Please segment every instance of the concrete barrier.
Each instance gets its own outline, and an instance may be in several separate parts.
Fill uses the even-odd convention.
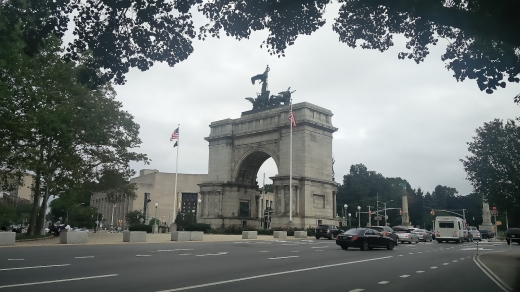
[[[242,234],[242,239],[257,239],[258,232],[256,231],[243,231]]]
[[[187,231],[173,231],[171,234],[171,241],[190,241],[191,237],[191,232]]]
[[[193,231],[191,232],[190,233],[190,241],[203,241],[203,234],[205,234],[201,231]]]
[[[273,234],[274,238],[283,239],[287,239],[287,231],[273,231]]]
[[[147,231],[124,231],[123,234],[123,242],[146,242]]]
[[[83,232],[65,231],[65,230],[60,232],[60,244],[84,244],[88,242],[88,234],[87,232]]]
[[[294,238],[307,238],[307,231],[295,231],[294,234]]]
[[[0,246],[14,245],[15,243],[16,233],[14,232],[0,232]]]

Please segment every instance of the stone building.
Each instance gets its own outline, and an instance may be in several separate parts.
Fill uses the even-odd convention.
[[[13,189],[9,190],[0,186],[0,192],[7,193],[8,193],[10,197],[17,198],[18,198],[24,201],[29,201],[29,202],[33,200],[33,193],[32,189],[34,182],[33,176],[30,174],[26,173],[23,177],[23,183],[20,185],[15,186],[14,191]]]
[[[136,197],[133,201],[126,198],[121,198],[121,201],[114,204],[107,201],[106,193],[96,193],[91,196],[91,206],[96,207],[101,215],[103,227],[118,226],[126,228],[126,214],[131,211],[140,210],[147,213],[147,219],[154,218],[156,213],[155,205],[157,202],[157,217],[162,224],[170,225],[172,223],[175,183],[175,173],[164,173],[154,169],[144,169],[140,171],[139,176],[131,179],[130,182],[137,184]],[[179,173],[177,180],[177,208],[180,213],[191,212],[197,214],[199,205],[198,201],[200,197],[198,185],[207,179],[207,174],[185,174]],[[151,201],[145,204],[145,197]],[[145,205],[147,208],[145,212]]]

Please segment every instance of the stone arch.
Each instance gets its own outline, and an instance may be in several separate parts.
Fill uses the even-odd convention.
[[[245,184],[251,186],[255,186],[255,184],[258,172],[263,163],[270,158],[273,158],[277,167],[279,173],[279,162],[276,155],[275,155],[270,151],[266,149],[261,148],[259,149],[253,149],[245,153],[238,161],[236,170],[234,175],[236,183]]]

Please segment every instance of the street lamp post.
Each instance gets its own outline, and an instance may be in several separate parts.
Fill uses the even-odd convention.
[[[348,206],[349,205],[345,204],[344,204],[343,208],[344,206],[343,213],[343,218],[346,218],[346,214],[348,209],[347,210]],[[344,223],[346,223],[345,221]]]
[[[197,202],[198,202],[198,207],[196,215],[197,219],[196,222],[199,223],[201,215],[200,212],[201,214],[201,204],[202,200],[199,198]]]
[[[154,226],[157,226],[157,215],[158,203],[155,203],[155,215],[154,222]]]
[[[351,213],[348,213],[348,226],[351,226]]]
[[[360,215],[361,217],[360,209],[361,211],[361,206],[359,206],[357,207],[358,211],[358,228],[360,228]]]
[[[386,208],[387,203],[391,202],[394,200],[390,200],[384,203],[382,202],[380,203],[384,204],[385,218],[385,227],[387,224],[387,218],[386,220],[387,216],[387,211],[386,213],[387,209],[387,206]]]

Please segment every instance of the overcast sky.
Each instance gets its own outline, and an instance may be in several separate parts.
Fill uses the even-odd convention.
[[[341,183],[351,165],[361,163],[387,177],[402,177],[414,187],[431,192],[438,184],[456,188],[463,196],[472,191],[460,161],[467,153],[467,142],[471,141],[476,128],[495,118],[508,119],[518,115],[519,109],[513,102],[513,97],[520,92],[520,86],[511,84],[491,95],[481,92],[474,81],[456,82],[439,57],[445,50],[446,41],[433,46],[425,62],[418,65],[413,60],[399,60],[396,55],[404,49],[404,38],[396,37],[394,47],[383,53],[373,50],[353,49],[338,41],[338,35],[331,30],[338,6],[330,6],[327,10],[328,22],[312,36],[300,36],[281,59],[271,55],[259,45],[267,37],[267,32],[257,32],[248,40],[238,41],[224,35],[220,38],[194,42],[195,52],[185,61],[172,68],[165,64],[156,64],[148,71],[131,70],[124,86],[115,86],[119,99],[141,127],[142,146],[140,151],[149,155],[152,165],[132,164],[137,172],[143,168],[155,168],[162,172],[175,172],[175,150],[169,139],[172,131],[180,124],[179,173],[208,173],[208,143],[203,139],[209,135],[209,123],[228,118],[240,118],[241,112],[251,110],[251,104],[244,99],[260,91],[260,85],[251,85],[250,78],[264,71],[266,65],[270,65],[269,86],[272,92],[278,92],[290,87],[298,91],[293,94],[294,103],[309,102],[331,110],[333,114],[332,124],[339,129],[333,137],[333,153],[335,160],[336,181]],[[259,184],[264,171],[267,177],[277,174],[276,164],[270,158],[259,171]]]

